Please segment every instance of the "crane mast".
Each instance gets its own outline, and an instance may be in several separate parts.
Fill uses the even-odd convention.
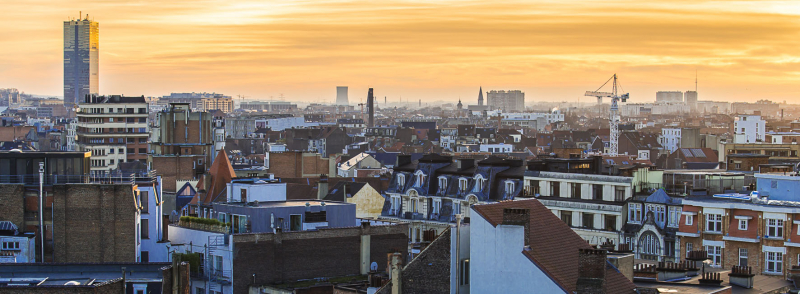
[[[605,82],[601,87],[594,91],[587,91],[584,96],[590,96],[597,97],[599,105],[601,103],[603,97],[607,97],[611,98],[611,103],[609,117],[609,150],[608,154],[612,156],[617,156],[619,151],[619,124],[620,120],[619,109],[619,102],[626,102],[629,97],[628,93],[619,95],[618,91],[620,87],[615,73],[610,79]],[[608,82],[612,82],[612,92],[599,92]]]

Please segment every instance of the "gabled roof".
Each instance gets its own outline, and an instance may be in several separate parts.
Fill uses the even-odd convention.
[[[235,172],[229,160],[224,152],[219,152],[210,169],[208,170],[211,177],[211,183],[203,201],[206,204],[213,202],[226,189],[227,185],[235,176]]]
[[[357,193],[364,187],[368,185],[367,183],[359,182],[346,182],[342,181],[335,184],[329,192],[324,198],[324,200],[336,201],[340,201],[344,202],[346,199],[351,197]]]
[[[473,209],[483,218],[495,227],[503,222],[503,211],[507,208],[514,208],[529,209],[530,220],[529,229],[529,236],[530,250],[523,250],[522,253],[535,263],[558,284],[569,293],[574,293],[576,289],[576,284],[579,277],[579,249],[592,249],[592,247],[554,214],[536,199],[529,200],[507,201],[492,204],[474,205]],[[634,293],[635,285],[607,262],[606,273],[605,293]]]
[[[644,201],[648,203],[652,203],[673,204],[680,204],[682,200],[678,199],[674,199],[668,196],[664,190],[663,189],[659,189],[654,192],[654,193],[647,197]]]

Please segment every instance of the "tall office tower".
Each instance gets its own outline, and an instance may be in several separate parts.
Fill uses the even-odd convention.
[[[491,90],[493,91],[487,92],[487,104],[492,110],[497,109],[501,110],[504,112],[525,112],[524,97],[524,93],[519,90],[502,91]]]
[[[368,127],[371,127],[370,128],[374,127],[374,103],[373,88],[369,88],[367,101],[368,115]]]
[[[686,91],[684,95],[685,99],[685,102],[689,107],[691,111],[696,111],[697,107],[698,95],[697,91]]]
[[[478,101],[478,105],[481,106],[483,105],[484,100],[482,92],[482,87],[480,87],[479,92]]]
[[[337,92],[336,105],[349,105],[348,96],[348,87],[346,86],[337,86]]]
[[[98,94],[99,90],[98,75],[99,77],[99,24],[88,19],[88,13],[84,19],[64,21],[64,102],[65,106],[71,107],[82,102],[87,94]]]

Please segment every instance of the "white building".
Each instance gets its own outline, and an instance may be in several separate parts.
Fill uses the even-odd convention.
[[[765,138],[765,129],[766,121],[762,119],[760,115],[739,115],[735,118],[734,125],[734,143],[748,143],[763,142]]]
[[[163,231],[163,196],[160,176],[158,176],[156,183],[152,185],[142,184],[138,185],[138,200],[141,208],[140,215],[139,233],[141,241],[139,259],[140,262],[167,262],[171,260],[169,250],[170,252],[170,244],[164,240]]]
[[[255,120],[256,128],[263,127],[269,127],[273,131],[282,131],[288,128],[304,128],[316,126],[320,124],[316,122],[306,122],[304,117],[299,117],[272,118],[268,119],[259,119]]]
[[[564,115],[557,109],[550,113],[510,113],[496,112],[488,114],[490,116],[502,116],[501,124],[505,125],[518,126],[536,129],[539,131],[544,131],[547,125],[564,121]]]
[[[679,91],[658,91],[656,94],[656,102],[680,103],[684,102],[684,99],[683,92]]]
[[[480,147],[480,152],[501,153],[509,153],[513,152],[513,145],[509,144],[500,143],[498,144],[481,144]]]
[[[0,221],[0,263],[31,263],[36,262],[35,255],[36,257],[35,234],[31,233],[24,234],[20,233],[16,225],[9,221]]]
[[[598,245],[610,240],[618,244],[619,234],[623,224],[623,209],[626,199],[632,197],[632,188],[633,178],[629,177],[587,174],[548,172],[526,172],[524,179],[525,195],[535,197],[576,232],[580,236],[591,244]]]
[[[679,148],[681,148],[681,128],[663,128],[661,136],[661,144],[665,149],[669,151],[670,154]]]

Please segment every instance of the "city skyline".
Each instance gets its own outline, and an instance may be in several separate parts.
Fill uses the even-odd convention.
[[[66,4],[52,0],[5,4],[14,12],[9,21],[18,25],[0,29],[4,44],[0,58],[0,88],[11,87],[35,94],[61,96],[63,92],[63,34],[59,23],[78,16],[78,11],[103,24],[103,49],[100,53],[100,94],[160,96],[173,92],[214,92],[263,100],[284,95],[287,100],[334,103],[337,85],[349,85],[351,105],[365,100],[368,88],[375,88],[376,97],[387,96],[390,103],[402,100],[417,100],[477,103],[476,88],[482,86],[484,90],[520,90],[526,93],[528,103],[539,101],[594,102],[592,97],[583,97],[584,91],[597,89],[613,72],[619,74],[624,90],[631,93],[630,103],[654,101],[656,91],[694,90],[695,72],[699,77],[699,100],[752,101],[763,99],[800,104],[797,64],[800,58],[795,51],[800,5],[787,1],[697,1],[652,3],[595,1],[578,4],[536,1],[494,3],[441,1],[431,3],[396,1],[379,3],[330,1],[320,2],[279,2],[241,1],[234,3],[214,0],[118,3],[102,1],[82,1]]]

